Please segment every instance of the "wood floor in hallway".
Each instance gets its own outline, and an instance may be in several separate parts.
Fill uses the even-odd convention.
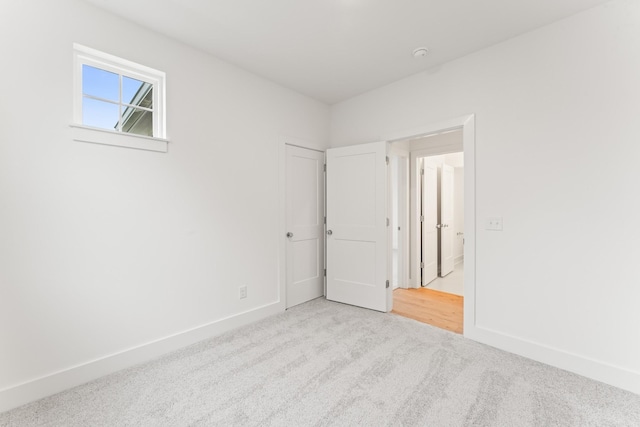
[[[463,297],[456,295],[426,288],[421,288],[417,289],[396,289],[393,293],[394,300],[392,313],[409,318],[457,333],[462,335],[463,329]]]

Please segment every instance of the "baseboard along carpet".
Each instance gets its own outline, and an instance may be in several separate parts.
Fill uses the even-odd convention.
[[[286,312],[183,349],[150,362],[102,378],[0,415],[0,426],[13,426],[355,426],[640,426],[640,396],[511,354],[466,339],[456,334],[392,314],[384,314],[318,299],[293,308]]]

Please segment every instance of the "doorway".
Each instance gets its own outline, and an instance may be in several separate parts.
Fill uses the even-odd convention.
[[[464,173],[463,129],[457,128],[396,142],[395,157],[399,159],[402,154],[409,156],[411,168],[408,203],[404,203],[411,212],[410,226],[405,235],[411,242],[411,249],[407,255],[412,278],[394,292],[394,313],[458,333],[463,333],[464,309]],[[403,191],[395,184],[393,167],[391,173],[391,194]],[[401,203],[398,197],[392,197],[392,213],[402,209],[394,205]],[[398,263],[394,260],[392,267],[394,274]],[[395,238],[392,242],[395,256]]]
[[[420,158],[421,170],[420,184],[421,188],[421,199],[419,203],[421,210],[421,286],[457,295],[463,296],[464,240],[464,163],[463,152],[457,152]]]

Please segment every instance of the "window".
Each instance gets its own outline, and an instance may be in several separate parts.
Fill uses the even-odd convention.
[[[74,139],[83,141],[162,151],[166,151],[164,100],[165,73],[74,43],[75,72],[74,103]]]

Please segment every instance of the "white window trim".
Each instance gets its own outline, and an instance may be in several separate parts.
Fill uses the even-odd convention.
[[[165,73],[143,65],[130,61],[79,44],[74,42],[74,83],[72,136],[75,141],[87,142],[163,152],[168,152],[168,141],[166,133]],[[83,100],[82,81],[82,68],[84,64],[116,73],[121,75],[148,82],[153,84],[153,137],[91,127],[82,124],[82,104]]]

